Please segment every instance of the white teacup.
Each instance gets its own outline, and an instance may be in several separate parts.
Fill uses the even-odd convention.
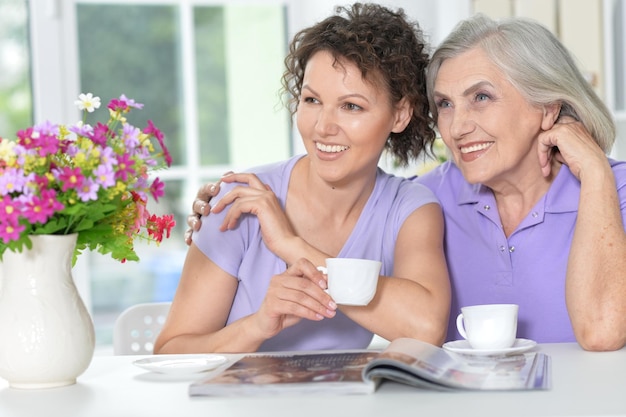
[[[382,263],[379,261],[365,259],[347,258],[327,258],[325,267],[321,266],[317,268],[328,276],[328,292],[337,304],[348,305],[367,305],[373,298],[376,292],[378,280]]]
[[[458,331],[469,343],[473,349],[485,349],[489,350],[498,349],[505,349],[513,346],[516,340],[517,328],[517,319],[519,306],[515,304],[485,304],[465,307],[461,308],[461,312],[457,317],[456,323]]]

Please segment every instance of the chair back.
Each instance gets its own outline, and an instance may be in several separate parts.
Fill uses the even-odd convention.
[[[161,330],[170,308],[171,302],[157,302],[153,303],[144,303],[133,305],[122,312],[115,322],[113,338],[114,355],[138,355],[153,354],[154,342]]]

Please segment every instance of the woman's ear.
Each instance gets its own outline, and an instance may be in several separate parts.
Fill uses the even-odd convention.
[[[542,130],[546,131],[552,128],[558,119],[560,114],[561,106],[560,104],[555,103],[543,106],[543,117],[541,125]]]
[[[404,98],[395,106],[396,118],[394,124],[392,127],[391,131],[395,133],[399,133],[403,131],[409,123],[412,117],[413,113],[413,109],[406,98]]]

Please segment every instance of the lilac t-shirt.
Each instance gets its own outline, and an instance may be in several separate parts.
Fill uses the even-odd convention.
[[[193,235],[193,240],[202,252],[227,273],[237,278],[239,282],[237,292],[227,322],[230,323],[257,311],[265,295],[272,276],[284,272],[286,268],[285,262],[271,252],[263,242],[257,217],[253,215],[242,215],[236,229],[223,232],[218,231],[227,210],[202,219],[202,228]],[[425,204],[438,202],[432,192],[425,187],[415,182],[387,174],[379,169],[374,188],[351,234],[338,255],[340,257],[352,257],[382,260],[381,275],[392,276],[395,245],[398,233],[405,219],[418,208]],[[262,344],[258,351],[310,350],[366,348],[372,339],[372,333],[354,322],[339,311],[335,317],[317,322],[303,320]],[[284,208],[291,173],[294,166],[301,156],[297,156],[286,161],[252,169],[262,182],[270,185]],[[215,198],[215,202],[235,185],[222,183],[220,194]]]
[[[443,208],[445,220],[445,247],[453,294],[448,335],[448,340],[462,339],[456,330],[455,319],[461,307],[478,304],[495,303],[519,303],[518,337],[545,343],[554,342],[576,342],[565,302],[565,283],[567,263],[577,215],[581,184],[564,164],[545,196],[541,198],[515,231],[507,238],[503,231],[494,195],[486,186],[467,184],[458,168],[450,161],[415,180],[430,188],[439,199]],[[610,160],[616,180],[622,216],[626,225],[626,163]]]

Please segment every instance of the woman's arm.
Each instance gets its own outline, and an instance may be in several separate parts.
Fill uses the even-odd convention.
[[[249,352],[255,352],[263,342],[303,319],[319,321],[328,318],[334,317],[336,307],[323,289],[326,285],[322,274],[310,263],[303,260],[296,263],[284,273],[273,277],[260,309],[255,313],[227,325],[227,320],[237,288],[237,279],[226,273],[208,258],[192,243],[185,261],[180,281],[166,322],[155,343],[154,352],[158,354],[169,353]]]
[[[540,138],[540,145],[544,150],[544,161],[549,161],[548,154],[554,146],[558,147],[557,160],[567,164],[570,170],[581,182],[581,189],[577,220],[568,260],[566,284],[566,300],[570,317],[577,340],[585,350],[614,350],[622,348],[626,343],[626,237],[614,175],[606,156],[585,130],[580,123],[558,123]]]
[[[341,310],[352,319],[371,331],[390,341],[400,337],[409,337],[426,341],[440,346],[445,340],[449,316],[451,291],[443,245],[443,217],[439,204],[428,204],[419,208],[406,219],[399,233],[395,248],[393,277],[381,277],[375,298],[365,307],[340,306]]]

